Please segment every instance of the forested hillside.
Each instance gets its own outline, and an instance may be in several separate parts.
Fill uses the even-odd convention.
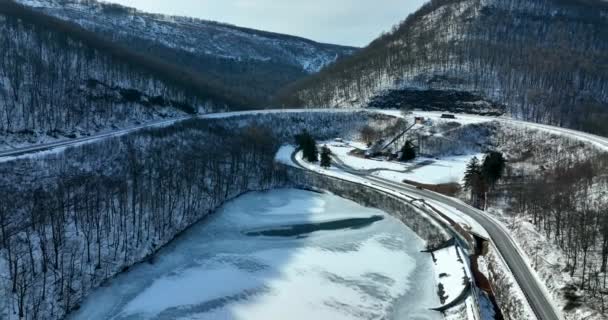
[[[235,94],[246,99],[248,105],[260,108],[268,107],[268,102],[279,88],[319,70],[326,65],[345,55],[350,55],[355,48],[318,43],[302,38],[249,29],[218,23],[190,18],[149,14],[118,5],[89,0],[16,0],[21,3],[63,20],[73,22],[90,31],[95,32],[111,42],[125,45],[132,49],[177,65],[185,66],[200,77],[228,89]]]
[[[153,254],[187,227],[209,214],[224,202],[248,191],[272,188],[284,184],[282,172],[274,168],[274,157],[281,143],[293,143],[293,136],[306,128],[320,139],[354,135],[372,120],[387,117],[366,113],[283,113],[237,117],[226,119],[192,119],[170,127],[150,129],[118,138],[113,138],[51,154],[0,162],[0,319],[60,319],[77,306],[84,296],[117,273],[146,258]]]
[[[191,114],[201,111],[242,106],[238,98],[194,75],[175,68],[159,60],[147,57],[106,41],[92,33],[71,24],[41,14],[6,0],[0,0],[0,138],[0,148],[5,147],[2,142],[12,141],[16,143],[37,139],[41,136],[72,137],[89,134],[95,131],[163,117]]]
[[[449,109],[450,105],[458,105],[457,111],[468,109],[482,113],[497,113],[503,110],[518,118],[567,126],[608,135],[608,128],[604,125],[608,119],[608,4],[598,0],[583,1],[575,0],[432,0],[406,19],[391,32],[381,37],[356,54],[291,87],[282,94],[279,102],[288,106],[341,107],[365,106],[384,107],[410,107],[428,109]],[[444,101],[437,102],[437,92],[443,92]],[[413,93],[419,95],[419,99],[410,99]],[[457,97],[460,92],[468,92],[464,97]]]

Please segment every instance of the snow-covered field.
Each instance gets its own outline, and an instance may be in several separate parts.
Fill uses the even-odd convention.
[[[484,156],[483,154],[475,154],[471,155],[455,156],[444,157],[436,159],[428,158],[419,158],[412,164],[413,168],[410,172],[398,172],[387,170],[378,171],[373,174],[386,179],[397,181],[409,180],[424,184],[429,184],[458,183],[462,183],[467,164],[473,157],[477,157],[481,162]],[[425,163],[429,163],[424,165],[416,166]]]
[[[467,164],[473,157],[477,157],[479,161],[483,161],[484,154],[475,154],[452,156],[437,158],[420,157],[413,161],[405,163],[393,161],[386,161],[378,159],[367,159],[351,155],[348,153],[356,148],[362,149],[366,148],[361,143],[345,141],[347,142],[327,142],[325,145],[330,148],[334,156],[350,167],[356,170],[368,170],[372,174],[383,178],[398,182],[405,180],[413,181],[424,184],[439,184],[456,182],[457,183],[462,183]]]
[[[142,264],[119,276],[90,296],[71,319],[335,319],[442,319],[441,315],[428,309],[439,305],[431,256],[420,252],[425,244],[409,229],[381,211],[364,207],[332,195],[289,189],[260,193],[250,193],[231,202],[210,219],[196,225],[160,252],[151,264]],[[382,215],[383,219],[365,227],[318,231],[291,237],[259,237],[246,235],[248,231],[259,229],[285,229],[289,225],[333,221],[350,218],[364,218]]]

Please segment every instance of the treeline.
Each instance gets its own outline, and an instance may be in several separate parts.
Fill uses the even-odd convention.
[[[485,155],[481,160],[474,156],[468,163],[463,180],[464,182],[464,189],[470,191],[470,199],[473,205],[478,208],[483,209],[487,206],[487,193],[494,188],[496,184],[503,176],[506,165],[506,161],[502,153],[494,151],[491,151]]]
[[[526,240],[522,242],[534,266],[546,264],[544,255],[553,250],[551,244],[560,248],[565,258],[563,270],[552,266],[547,266],[551,274],[546,276],[551,286],[564,286],[558,281],[553,284],[551,278],[560,277],[559,272],[567,272],[572,279],[572,284],[562,288],[557,288],[567,301],[566,307],[571,309],[584,304],[605,315],[608,311],[608,202],[603,191],[608,189],[608,154],[600,152],[582,142],[534,131],[522,130],[518,131],[504,131],[498,136],[503,147],[511,150],[505,177],[488,194],[489,207],[507,204],[509,213],[514,217],[519,217],[533,224],[539,232],[545,236],[549,243],[534,247]]]
[[[428,3],[398,26],[390,33],[381,37],[360,52],[329,67],[320,73],[304,80],[281,93],[280,103],[289,106],[364,106],[389,89],[466,91],[480,94],[487,100],[507,106],[510,114],[525,120],[550,123],[604,134],[608,132],[603,124],[608,118],[608,44],[608,6],[599,1],[515,0],[500,1],[492,0],[436,0]]]
[[[501,122],[492,122],[463,125],[448,123],[438,125],[437,132],[443,132],[441,137],[435,135],[421,140],[421,151],[432,156],[479,153],[487,153],[489,149],[502,153],[506,159],[495,153],[493,157],[469,163],[464,178],[464,191],[460,195],[462,199],[479,208],[487,209],[489,214],[502,213],[496,216],[506,224],[546,286],[565,307],[566,316],[575,319],[582,314],[588,314],[588,319],[603,319],[608,312],[608,200],[606,193],[608,186],[608,153],[597,148],[594,144],[565,136]],[[492,279],[506,285],[502,274],[491,269]],[[499,291],[503,300],[511,304],[506,287]],[[495,260],[493,256],[487,259]]]
[[[565,255],[566,270],[574,280],[575,288],[563,291],[571,307],[576,307],[584,301],[597,310],[603,313],[607,313],[608,283],[608,203],[603,199],[594,199],[599,190],[608,188],[603,176],[601,181],[595,178],[608,170],[608,156],[604,156],[600,159],[595,158],[576,164],[566,164],[545,173],[542,177],[523,179],[517,176],[512,176],[510,182],[518,178],[518,184],[509,193],[509,199],[512,203],[514,212],[525,213],[536,227],[550,241],[561,249]],[[530,255],[537,265],[542,258],[542,251]],[[585,291],[585,296],[582,300],[575,296],[578,289]]]
[[[161,61],[135,53],[69,23],[36,12],[7,0],[0,0],[0,134],[27,133],[71,132],[77,129],[85,130],[105,128],[109,126],[135,120],[144,121],[154,117],[197,112],[220,108],[239,106],[232,96],[202,82],[190,73],[175,68]]]
[[[316,133],[318,140],[353,134],[372,119],[367,113],[321,113],[317,114],[279,114],[211,120],[189,120],[167,128],[158,128],[72,148],[60,153],[1,162],[0,170],[0,319],[61,319],[92,290],[114,275],[152,254],[186,228],[207,215],[227,200],[251,190],[260,190],[284,185],[284,172],[275,169],[274,156],[281,143],[293,141],[294,134],[306,129]]]

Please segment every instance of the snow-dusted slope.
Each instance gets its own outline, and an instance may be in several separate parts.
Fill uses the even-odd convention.
[[[225,88],[190,74],[186,68],[179,69],[162,61],[148,59],[138,52],[113,44],[94,34],[79,27],[6,0],[0,0],[0,116],[0,150],[17,148],[24,144],[33,144],[87,136],[168,118],[178,118],[184,115],[236,108],[246,103],[238,104],[233,100],[234,94],[225,92]]]
[[[118,5],[88,0],[16,0],[16,2],[35,8],[55,17],[75,23],[88,30],[97,32],[113,41],[173,63],[188,67],[211,80],[230,88],[236,88],[240,95],[250,99],[249,103],[264,106],[280,88],[308,74],[314,73],[343,56],[352,54],[356,48],[318,43],[302,38],[243,28],[230,25],[190,18],[150,14]]]
[[[67,0],[17,0],[19,3],[43,10],[47,13],[59,18],[75,22],[87,29],[111,34],[114,39],[118,41],[133,37],[137,37],[159,42],[168,47],[185,51],[196,55],[217,57],[239,61],[243,60],[272,61],[296,66],[310,73],[316,72],[341,56],[353,53],[354,48],[318,43],[302,38],[243,28],[225,24],[184,17],[167,16],[146,13],[122,6],[93,1]]]
[[[449,110],[456,112],[498,113],[502,109],[519,118],[530,121],[543,122],[608,134],[604,124],[608,118],[608,10],[607,2],[574,0],[431,0],[390,33],[379,38],[350,58],[344,59],[293,87],[281,99],[286,104],[293,106],[361,107],[366,106],[388,108],[407,107],[431,110]]]

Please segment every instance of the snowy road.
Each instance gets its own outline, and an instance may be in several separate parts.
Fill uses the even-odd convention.
[[[218,113],[212,113],[195,116],[186,116],[166,120],[156,121],[128,128],[109,131],[96,134],[90,136],[47,143],[24,147],[18,147],[11,150],[0,151],[0,161],[5,161],[13,158],[31,154],[74,146],[93,142],[97,140],[124,135],[144,129],[148,128],[168,126],[184,120],[197,118],[204,119],[216,119],[240,116],[261,114],[284,113],[313,112],[343,112],[364,111],[361,109],[354,110],[352,109],[272,109],[268,110],[257,110],[241,111]]]
[[[375,176],[344,166],[337,167],[348,174],[356,176],[370,182],[361,186],[368,188],[377,186],[398,192],[407,196],[422,199],[435,201],[450,209],[457,211],[472,218],[483,227],[490,236],[527,299],[538,320],[557,320],[561,319],[560,313],[555,308],[548,293],[543,284],[539,282],[534,272],[524,259],[524,255],[519,249],[507,230],[503,228],[501,224],[486,214],[458,200],[427,190],[421,190],[416,187]],[[300,160],[293,153],[292,162],[299,164]],[[307,170],[307,166],[299,165],[302,169]],[[323,171],[314,171],[318,173],[323,173]]]
[[[74,146],[75,145],[87,143],[106,138],[124,135],[143,129],[147,128],[167,126],[185,120],[192,118],[190,115],[185,117],[181,117],[168,120],[157,121],[124,129],[115,130],[84,137],[37,145],[18,148],[6,151],[0,151],[0,159],[5,158],[16,157],[28,154],[51,150],[58,148]]]
[[[273,109],[271,110],[256,110],[207,114],[196,116],[189,116],[166,120],[149,123],[129,128],[102,133],[86,137],[13,149],[14,150],[0,151],[0,160],[60,148],[67,147],[90,142],[101,139],[128,134],[146,128],[167,126],[180,121],[192,118],[212,119],[223,118],[246,115],[251,115],[271,113],[298,112],[348,112],[363,111],[367,109]],[[516,120],[503,117],[491,117],[457,114],[457,120],[472,123],[492,121],[498,121],[515,125],[523,126],[548,132],[567,136],[591,143],[605,150],[608,150],[608,138],[603,137],[574,130]],[[416,111],[412,114],[432,118],[439,119],[442,113],[436,112],[426,112]],[[395,116],[400,116],[400,111],[382,110],[368,110]]]
[[[396,183],[380,178],[367,176],[367,178],[382,186],[403,192],[424,199],[430,199],[436,201],[453,208],[469,216],[477,221],[489,234],[522,290],[526,296],[531,307],[539,319],[546,320],[557,320],[561,319],[560,314],[555,308],[547,291],[544,287],[538,280],[534,272],[525,260],[511,236],[501,225],[492,218],[482,212],[467,205],[459,201],[430,191],[420,190],[414,187]]]
[[[535,129],[549,133],[560,135],[590,143],[601,149],[608,151],[608,138],[592,134],[570,129],[518,120],[505,117],[492,117],[461,114],[456,114],[457,119],[455,121],[467,123],[476,123],[492,121],[497,121],[512,125],[524,127],[531,129]],[[438,112],[427,112],[413,111],[414,115],[437,119],[440,119],[442,113]],[[382,113],[397,115],[399,114],[395,112],[384,112]]]

